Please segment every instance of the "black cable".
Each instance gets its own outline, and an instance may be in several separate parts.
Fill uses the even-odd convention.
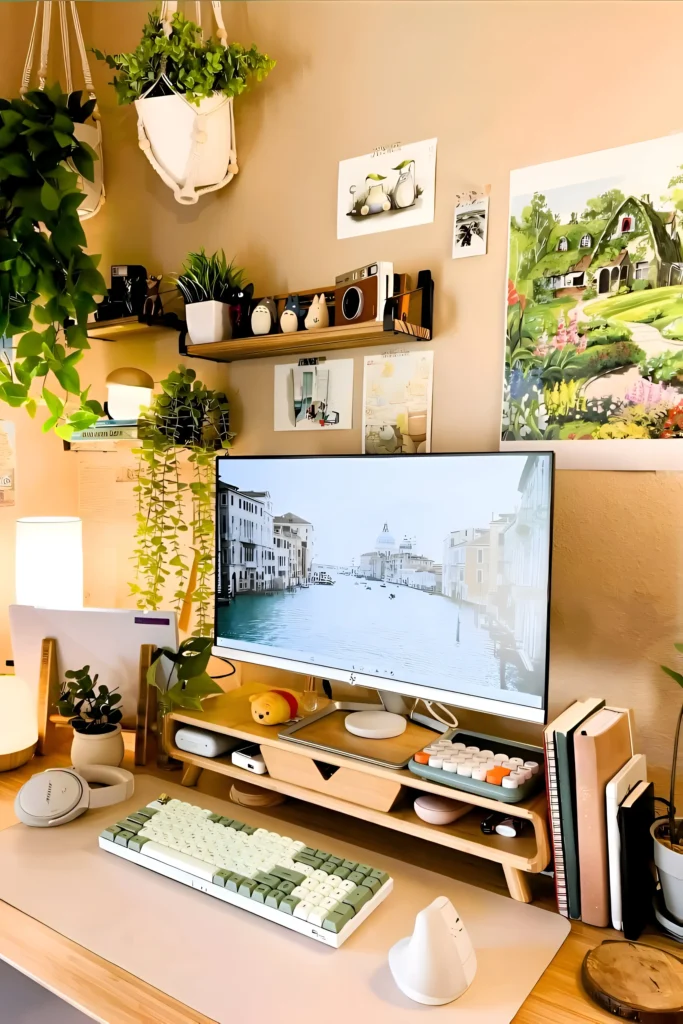
[[[235,675],[237,671],[236,667],[230,660],[217,656],[213,656],[218,660],[230,666],[232,670],[231,672],[217,676],[211,676],[215,680],[229,678]]]

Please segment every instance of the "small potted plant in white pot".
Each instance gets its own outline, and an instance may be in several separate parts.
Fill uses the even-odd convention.
[[[232,336],[232,320],[234,308],[252,287],[243,285],[244,270],[234,267],[234,260],[228,265],[223,249],[209,256],[203,248],[197,253],[189,253],[183,265],[182,272],[176,279],[177,286],[185,302],[186,320],[191,343],[198,344],[229,340]]]
[[[683,705],[679,713],[675,735],[670,784],[670,795],[668,807],[668,814],[665,820],[657,819],[650,828],[654,843],[654,858],[661,886],[663,899],[668,913],[676,922],[683,925],[683,818],[676,818],[675,795],[675,787],[679,740],[683,718]],[[683,687],[683,674],[666,666],[661,666],[663,671]],[[683,654],[683,643],[674,644],[677,651]]]
[[[122,713],[116,705],[120,703],[120,694],[110,690],[103,684],[97,686],[98,676],[90,677],[90,666],[84,666],[81,670],[67,671],[57,705],[60,715],[69,718],[74,733],[71,751],[72,764],[76,768],[91,765],[120,765],[124,755],[124,746],[121,728]]]

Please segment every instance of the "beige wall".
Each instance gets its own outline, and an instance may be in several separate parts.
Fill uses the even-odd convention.
[[[492,450],[497,446],[500,404],[508,178],[511,168],[663,135],[681,129],[675,110],[679,73],[666,48],[649,42],[676,38],[683,28],[683,8],[673,3],[553,2],[423,2],[273,2],[224,4],[230,37],[261,46],[279,61],[269,80],[236,103],[240,174],[232,184],[188,209],[178,206],[136,147],[134,110],[116,106],[107,68],[95,68],[104,120],[108,205],[87,227],[91,249],[104,252],[103,262],[144,262],[150,270],[174,271],[188,249],[220,246],[246,266],[260,293],[329,284],[339,272],[380,257],[411,273],[429,266],[436,280],[434,450]],[[680,690],[657,667],[672,657],[672,641],[682,638],[683,477],[675,474],[562,472],[557,476],[551,660],[551,715],[578,696],[597,693],[636,709],[642,747],[655,762],[667,761]],[[337,162],[393,140],[411,141],[439,137],[435,223],[360,239],[336,242],[335,206]],[[361,350],[356,352],[354,430],[323,437],[272,432],[273,359],[245,362],[213,371],[232,391],[238,453],[350,452],[359,450]],[[33,424],[23,423],[20,434],[20,511],[72,510],[74,499],[73,456],[58,455]],[[450,258],[454,192],[491,184],[491,215],[488,257],[454,262]],[[135,44],[148,3],[80,3],[88,43],[116,50]],[[16,87],[32,4],[0,4],[0,80],[3,95]],[[159,370],[173,363],[172,345],[127,352],[121,345],[98,346],[83,367],[99,393],[105,366],[148,362]],[[0,511],[0,558],[8,567],[13,515]],[[0,578],[0,609],[11,597],[11,580]],[[506,726],[493,720],[484,722],[493,732]]]

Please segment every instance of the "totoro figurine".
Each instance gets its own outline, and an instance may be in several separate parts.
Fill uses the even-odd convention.
[[[329,316],[324,293],[321,293],[320,296],[316,295],[312,301],[305,320],[305,327],[309,330],[318,330],[329,326]]]
[[[251,327],[254,335],[266,335],[271,332],[272,327],[276,320],[277,316],[276,306],[272,298],[267,297],[260,300],[251,315]]]
[[[299,330],[299,319],[301,315],[301,310],[298,295],[290,295],[287,299],[283,312],[280,318],[280,326],[283,333],[293,333]]]

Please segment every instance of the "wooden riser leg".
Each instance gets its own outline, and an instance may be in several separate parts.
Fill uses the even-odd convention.
[[[184,770],[181,781],[181,785],[187,787],[195,787],[202,773],[203,769],[197,766],[188,764]]]
[[[527,873],[503,864],[504,875],[509,889],[510,895],[515,900],[526,903],[531,903],[533,899],[527,875]]]

